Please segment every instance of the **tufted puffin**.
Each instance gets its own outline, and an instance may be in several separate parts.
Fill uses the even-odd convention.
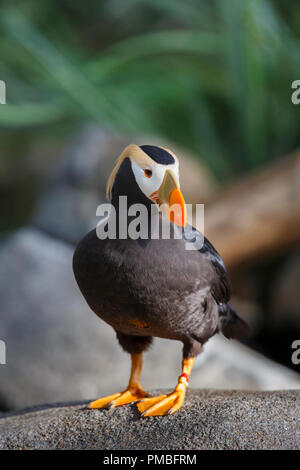
[[[131,372],[127,390],[90,402],[89,409],[115,407],[136,402],[142,417],[160,416],[174,413],[182,406],[195,356],[199,354],[207,340],[219,331],[227,338],[240,339],[249,335],[249,327],[236,313],[230,303],[230,281],[223,261],[210,242],[198,230],[186,223],[186,209],[179,182],[179,161],[171,150],[156,146],[130,144],[121,154],[107,182],[107,195],[115,214],[116,237],[99,237],[97,229],[91,231],[78,243],[73,258],[73,270],[79,289],[92,310],[115,330],[117,338],[123,350],[131,355]],[[142,355],[151,344],[153,337],[158,337],[181,341],[183,345],[182,371],[174,391],[167,395],[151,396],[142,389],[140,382],[142,367]],[[128,207],[141,203],[148,211],[146,235],[134,237],[124,236],[121,225],[125,223],[126,234],[133,217],[124,218],[123,210],[120,205],[121,196],[126,196]],[[170,237],[162,237],[163,227],[167,223],[171,226]],[[186,249],[186,240],[192,240],[196,249]],[[158,236],[152,236],[154,226],[158,227]],[[200,236],[203,241],[200,247],[196,243]],[[108,225],[110,215],[103,223]],[[151,219],[149,213],[158,215]]]

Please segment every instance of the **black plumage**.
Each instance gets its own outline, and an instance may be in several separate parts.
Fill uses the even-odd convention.
[[[147,155],[151,157],[151,159],[160,164],[166,165],[173,164],[175,161],[174,157],[166,150],[162,148],[156,146],[150,145],[143,145],[139,147],[147,154]]]
[[[182,341],[185,347],[185,357],[195,353],[216,331],[223,331],[227,337],[237,337],[235,321],[243,331],[246,327],[243,321],[235,317],[229,303],[230,285],[227,273],[214,249],[206,239],[203,248],[197,252],[185,250],[184,240],[150,240],[145,247],[134,240],[99,240],[96,234],[96,230],[92,230],[79,244],[75,251],[73,267],[76,279],[82,293],[93,311],[121,334],[134,336],[126,340],[125,349],[130,353],[135,352],[133,347],[127,347],[131,339],[134,344],[137,336],[154,336]],[[149,345],[149,339],[144,343]]]

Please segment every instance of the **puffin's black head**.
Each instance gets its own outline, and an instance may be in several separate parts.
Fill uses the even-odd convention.
[[[179,163],[177,157],[169,150],[160,147],[148,145],[139,146],[132,144],[124,149],[117,162],[108,180],[107,187],[107,197],[113,201],[117,197],[124,195],[128,196],[129,203],[155,203],[160,207],[164,207],[164,214],[168,216],[173,223],[184,227],[186,223],[186,211],[184,199],[180,190],[179,177]],[[169,211],[171,206],[173,206],[173,210]],[[175,209],[179,207],[180,211]]]

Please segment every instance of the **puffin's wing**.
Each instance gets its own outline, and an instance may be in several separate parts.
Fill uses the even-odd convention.
[[[220,319],[219,328],[226,337],[240,339],[249,336],[250,332],[249,326],[237,314],[229,302],[231,293],[231,284],[226,267],[220,255],[206,237],[195,228],[187,224],[183,231],[183,238],[188,242],[194,245],[200,256],[203,256],[213,265],[215,274],[211,280],[211,293],[218,306],[219,316]]]
[[[212,283],[211,290],[213,296],[218,304],[228,303],[231,295],[231,283],[224,263],[220,255],[206,237],[195,228],[187,224],[183,232],[183,236],[186,241],[191,244],[198,253],[209,261],[214,267],[215,276],[211,279]]]

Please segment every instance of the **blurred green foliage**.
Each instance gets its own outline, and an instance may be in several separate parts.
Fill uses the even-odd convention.
[[[11,148],[24,131],[34,139],[39,135],[53,135],[87,120],[94,120],[103,127],[132,134],[158,135],[190,148],[224,181],[280,156],[299,145],[299,108],[291,103],[291,82],[299,78],[300,48],[300,18],[298,1],[244,0],[97,0],[83,2],[74,0],[17,1],[7,0],[0,4],[0,78],[7,83],[7,104],[0,106],[1,139],[8,144],[1,156],[8,156]]]

